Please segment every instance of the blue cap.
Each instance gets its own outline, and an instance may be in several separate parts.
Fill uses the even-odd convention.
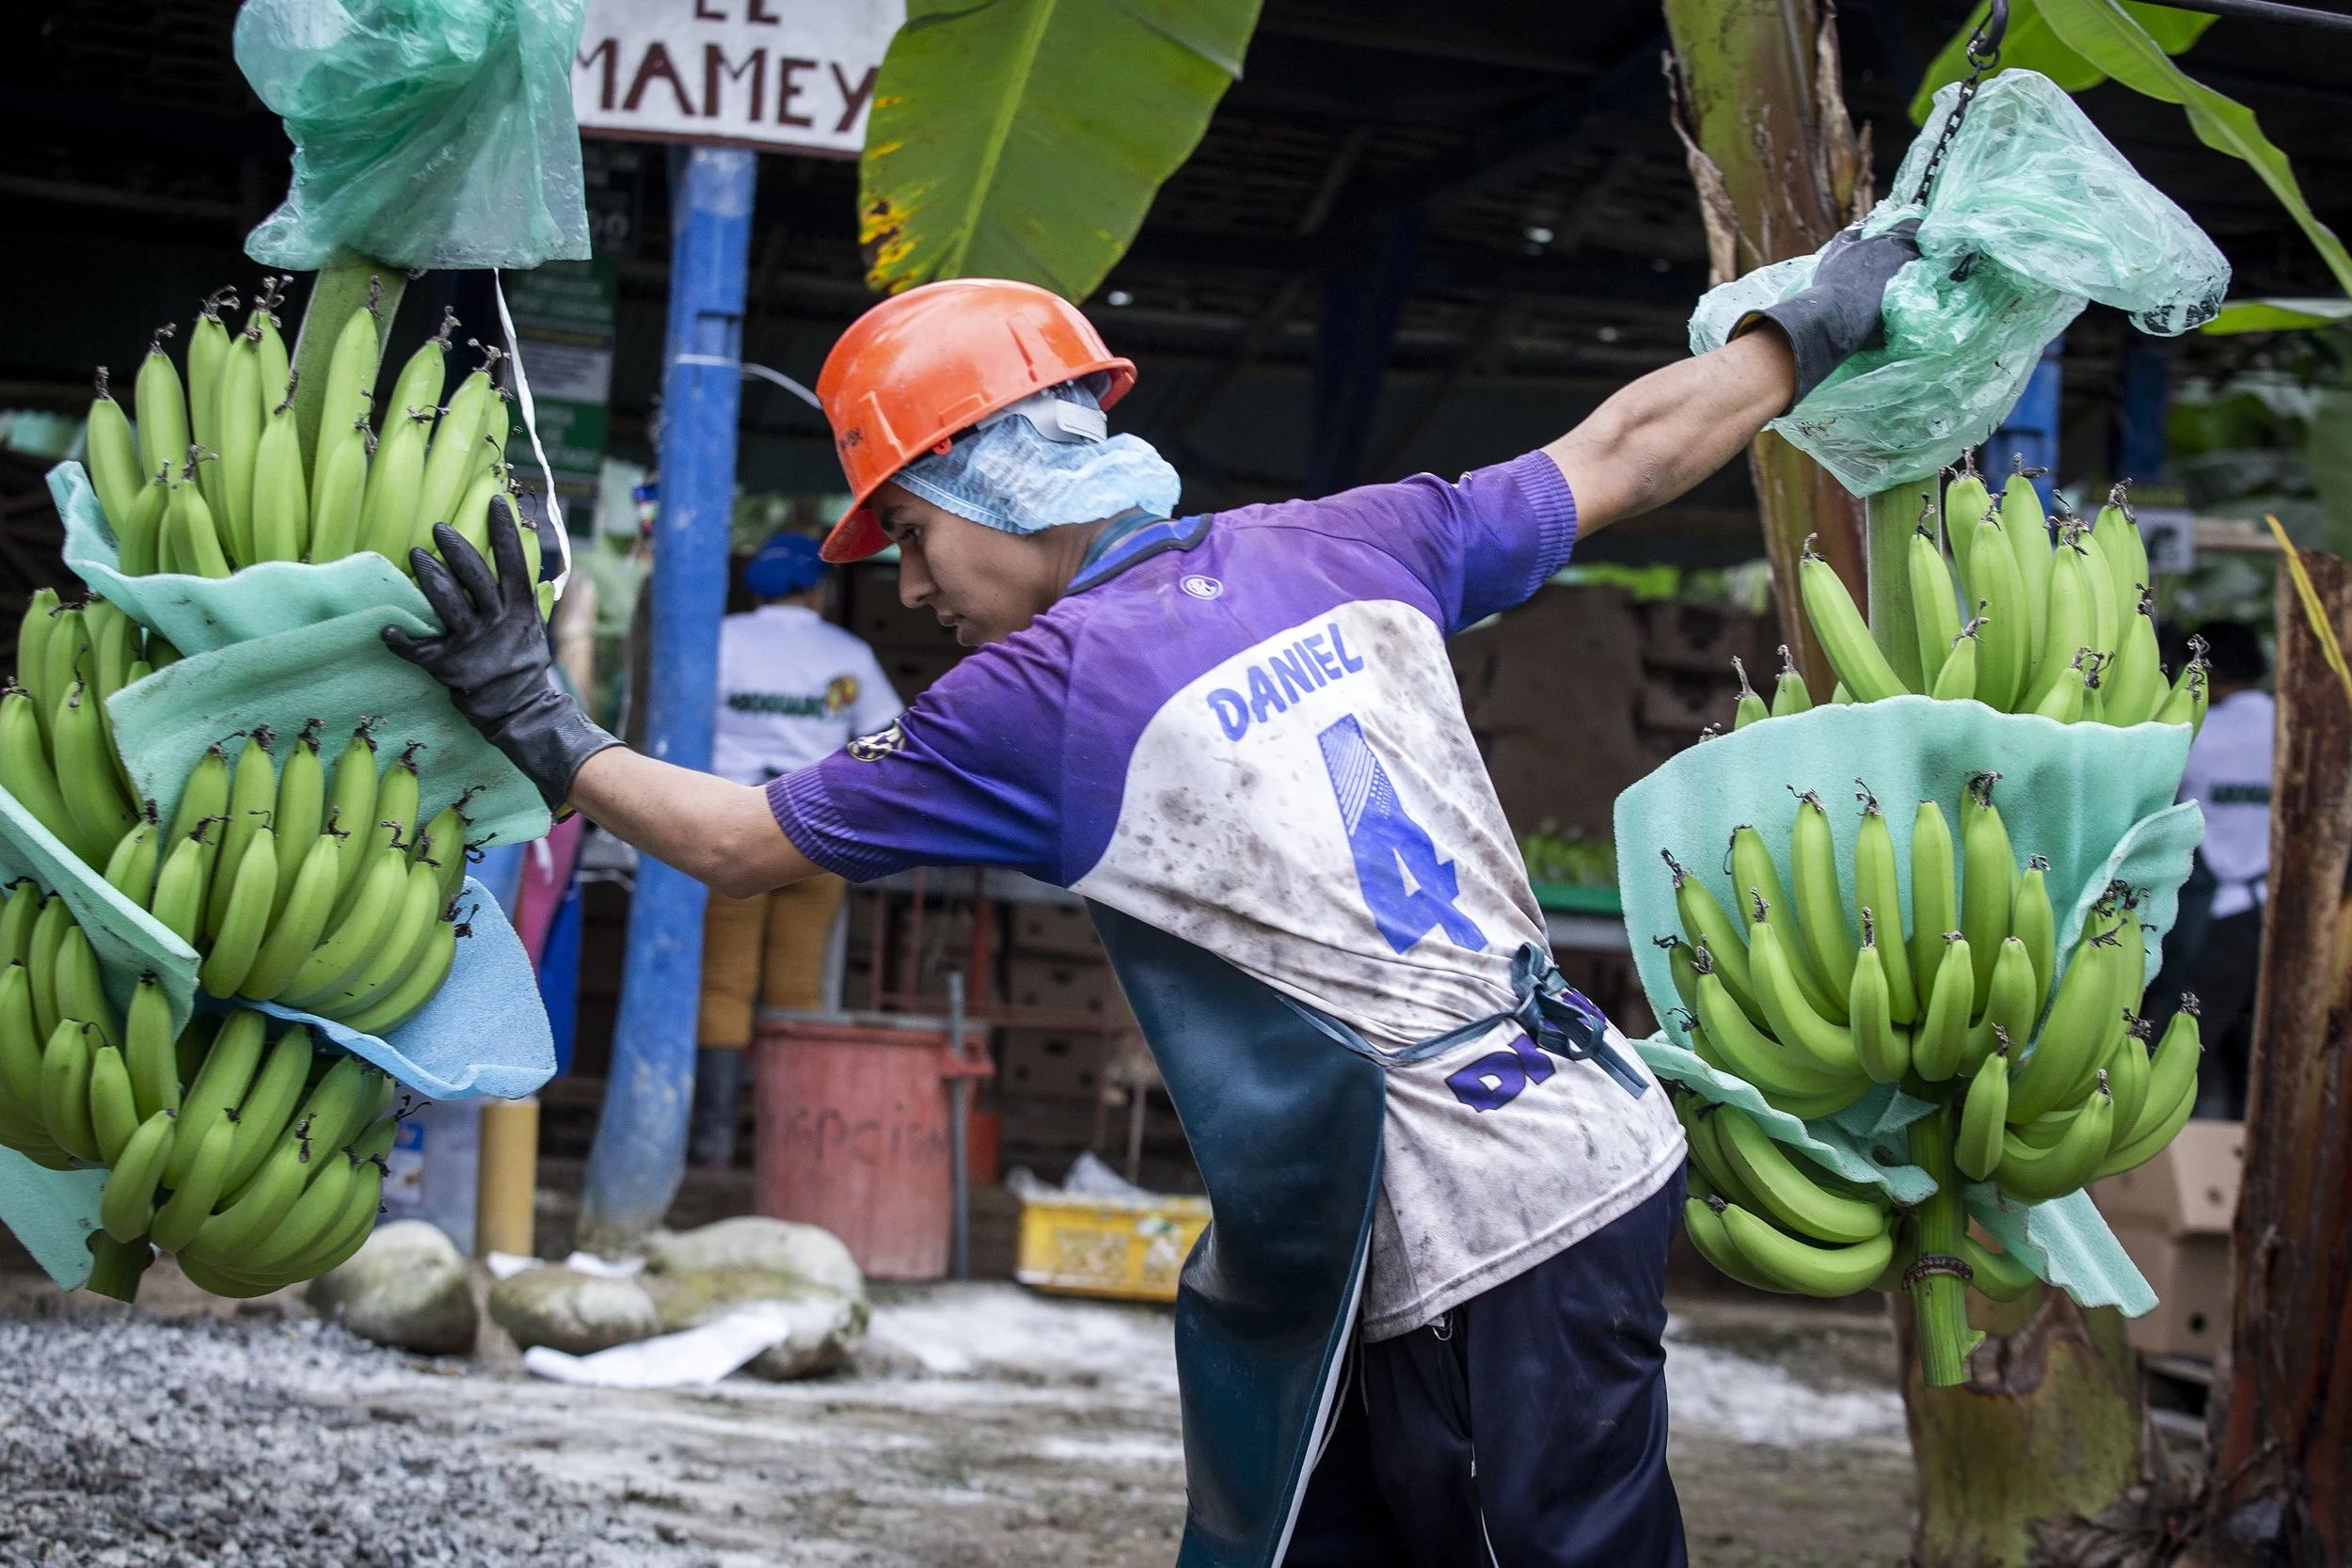
[[[787,531],[773,536],[757,551],[746,567],[744,580],[749,593],[761,599],[780,598],[804,592],[821,581],[829,569],[819,556],[820,545],[818,540]]]

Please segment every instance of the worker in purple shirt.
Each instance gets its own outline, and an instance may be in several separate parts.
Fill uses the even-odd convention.
[[[511,521],[493,523],[500,578],[453,533],[412,558],[444,634],[387,639],[449,686],[460,709],[558,804],[735,897],[830,872],[862,882],[917,865],[1007,866],[1084,895],[1186,1130],[1216,1217],[1184,1267],[1175,1313],[1190,1505],[1180,1564],[1634,1568],[1684,1562],[1682,1526],[1666,1464],[1662,1276],[1680,1206],[1683,1144],[1665,1093],[1600,1011],[1560,980],[1521,862],[1464,719],[1445,640],[1527,597],[1565,562],[1579,535],[1669,501],[1714,471],[1854,351],[1878,340],[1883,284],[1916,251],[1907,230],[1836,242],[1808,290],[1752,319],[1725,348],[1642,377],[1551,445],[1449,482],[1427,474],[1320,499],[1185,515],[1175,473],[1148,444],[1104,422],[1136,375],[1072,306],[1033,287],[985,278],[930,284],[875,306],[834,346],[818,386],[854,498],[824,552],[841,562],[898,545],[901,599],[931,610],[975,650],[894,722],[758,789],[669,766],[624,748],[539,678],[548,657]]]

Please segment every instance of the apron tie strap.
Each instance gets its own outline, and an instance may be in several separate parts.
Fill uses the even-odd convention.
[[[1400,1049],[1391,1050],[1373,1045],[1353,1028],[1284,994],[1282,999],[1304,1019],[1348,1050],[1389,1068],[1417,1064],[1483,1037],[1502,1022],[1516,1022],[1541,1051],[1569,1062],[1594,1061],[1635,1099],[1645,1094],[1650,1083],[1607,1038],[1605,1017],[1597,1006],[1566,984],[1547,949],[1527,942],[1514,955],[1511,978],[1513,1006]]]

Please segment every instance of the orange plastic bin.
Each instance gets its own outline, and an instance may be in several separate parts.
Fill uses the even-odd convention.
[[[964,1060],[956,1059],[945,1020],[893,1014],[830,1014],[763,1011],[755,1036],[755,1202],[761,1214],[820,1227],[842,1238],[864,1274],[879,1279],[920,1280],[945,1277],[949,1263],[952,1192],[949,1081],[990,1074],[981,1028],[967,1027]]]

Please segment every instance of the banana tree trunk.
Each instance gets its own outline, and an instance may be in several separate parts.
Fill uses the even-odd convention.
[[[2216,1480],[2201,1536],[2183,1560],[2188,1564],[2341,1568],[2352,1563],[2352,709],[2283,569],[2279,578],[2278,711],[2271,832],[2271,874],[2252,1045],[2243,1184],[2233,1234],[2233,1338],[2210,1418]],[[2322,609],[2340,643],[2352,645],[2352,565],[2315,552],[2303,557]]]
[[[1872,204],[1868,132],[1856,135],[1841,99],[1836,24],[1809,0],[1665,0],[1663,8],[1674,52],[1669,79],[1675,97],[1675,121],[1701,202],[1713,280],[1720,284],[1767,263],[1812,252]],[[1860,604],[1866,594],[1865,509],[1826,470],[1769,430],[1751,446],[1750,461],[1785,637],[1819,702],[1829,695],[1835,679],[1802,611],[1795,575],[1809,535]]]
[[[1968,1357],[1966,1380],[1955,1386],[1930,1388],[1923,1383],[1915,1312],[1903,1294],[1893,1295],[1891,1310],[1906,1369],[1904,1395],[1919,1493],[1913,1561],[1920,1568],[2026,1568],[2042,1544],[2042,1562],[2138,1561],[2143,1559],[2083,1555],[2084,1539],[2135,1535],[2143,1513],[2136,1496],[2122,1519],[2108,1511],[2127,1490],[2153,1478],[2142,1474],[2146,1455],[2161,1465],[2161,1451],[2147,1436],[2136,1362],[2121,1316],[2111,1308],[2083,1310],[2059,1291],[2037,1287],[2019,1302],[2002,1307],[1971,1291],[1967,1299],[1971,1322],[1988,1336]],[[2169,1488],[2151,1486],[2152,1505],[2160,1509]],[[2053,1552],[2061,1539],[2071,1550]]]

